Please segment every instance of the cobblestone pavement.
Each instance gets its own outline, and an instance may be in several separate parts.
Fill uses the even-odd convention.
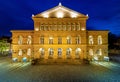
[[[105,66],[105,64],[107,65],[107,63],[100,62],[92,63],[89,65],[57,65],[37,65],[33,66],[29,63],[12,63],[10,58],[0,58],[0,82],[120,82],[120,73],[118,69],[111,68],[108,66]],[[113,65],[117,66],[118,65],[114,63]],[[112,64],[111,65],[112,67]]]

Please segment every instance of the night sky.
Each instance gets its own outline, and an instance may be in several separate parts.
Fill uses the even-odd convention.
[[[10,30],[33,30],[33,21],[31,18],[32,14],[37,14],[44,11],[54,7],[58,5],[59,2],[61,2],[63,6],[67,7],[74,10],[84,14],[86,15],[87,13],[89,16],[89,18],[87,22],[87,29],[90,30],[110,30],[113,34],[120,35],[120,0],[0,0],[0,35],[11,35]]]

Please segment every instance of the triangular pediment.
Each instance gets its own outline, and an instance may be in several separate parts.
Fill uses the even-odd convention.
[[[85,15],[80,13],[68,8],[61,5],[61,3],[59,3],[59,5],[55,7],[45,11],[34,16],[34,17],[38,17],[49,18],[73,18],[84,17],[88,17]]]

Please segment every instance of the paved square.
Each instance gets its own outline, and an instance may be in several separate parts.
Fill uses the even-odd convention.
[[[98,62],[96,63],[92,63],[89,65],[37,65],[33,66],[29,63],[12,63],[10,58],[0,58],[0,82],[120,82],[120,71],[116,69],[112,68],[108,67],[110,66],[105,66],[106,63],[102,63]],[[109,65],[111,65],[110,63]],[[119,69],[119,66],[118,67]]]

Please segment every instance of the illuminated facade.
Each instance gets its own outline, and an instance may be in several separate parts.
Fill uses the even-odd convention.
[[[37,58],[43,60],[44,62],[51,61],[57,61],[61,62],[66,61],[70,62],[84,60],[82,59],[86,58],[90,60],[103,60],[105,56],[106,58],[108,55],[108,31],[102,31],[90,30],[92,31],[86,30],[86,20],[88,19],[88,15],[84,15],[75,11],[65,7],[61,5],[61,2],[59,5],[53,8],[36,15],[32,15],[32,18],[34,22],[34,30],[12,30],[12,51],[13,49],[12,57],[14,61],[29,61],[33,58],[35,59]]]

